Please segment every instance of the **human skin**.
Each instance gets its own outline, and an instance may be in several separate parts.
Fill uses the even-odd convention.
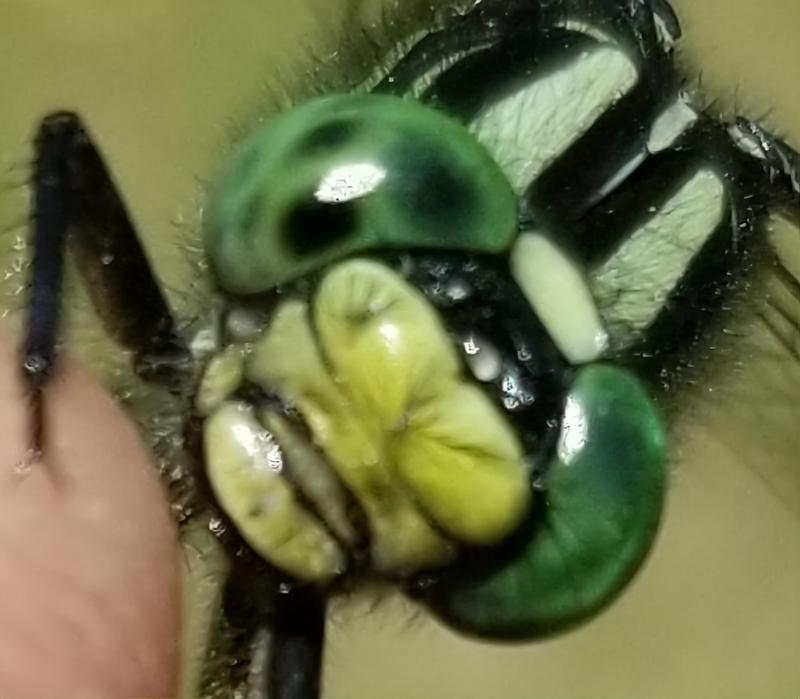
[[[0,338],[0,594],[0,697],[174,697],[177,680],[179,615],[178,540],[163,490],[140,438],[130,420],[98,384],[74,364],[64,359],[43,392],[44,438],[40,456],[32,459],[30,449],[32,418],[30,399],[19,368],[15,344],[7,337]]]

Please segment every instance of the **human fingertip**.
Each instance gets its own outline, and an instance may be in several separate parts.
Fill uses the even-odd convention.
[[[42,393],[44,424],[42,451],[20,471],[19,457],[26,447],[30,424],[26,394],[14,346],[6,340],[0,341],[0,449],[5,487],[0,515],[0,674],[0,696],[173,697],[177,686],[180,613],[177,532],[170,516],[168,502],[147,449],[131,419],[98,383],[73,363],[63,360]]]

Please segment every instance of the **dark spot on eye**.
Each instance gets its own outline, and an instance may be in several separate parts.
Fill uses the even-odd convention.
[[[422,142],[405,148],[388,161],[395,163],[393,189],[402,210],[409,212],[409,223],[435,228],[443,240],[457,240],[463,235],[465,228],[472,226],[479,213],[475,209],[475,203],[483,201],[480,192],[476,192],[468,173],[459,170],[458,163],[449,163],[434,144],[428,147]]]
[[[359,129],[359,124],[353,120],[336,119],[320,126],[311,132],[301,143],[299,149],[300,153],[305,156],[311,156],[330,151],[345,144],[352,139],[354,135]]]
[[[353,201],[337,202],[321,202],[309,196],[309,199],[300,204],[290,211],[283,228],[286,245],[295,256],[303,256],[319,252],[341,241],[355,233],[358,222],[357,204]]]

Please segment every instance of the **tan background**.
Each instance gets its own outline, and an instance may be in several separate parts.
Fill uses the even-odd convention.
[[[629,699],[639,697],[787,699],[800,696],[800,424],[800,363],[777,345],[754,316],[745,312],[729,325],[723,350],[738,361],[703,379],[684,406],[675,429],[674,477],[666,522],[654,556],[624,598],[596,621],[568,636],[538,645],[498,647],[458,640],[391,599],[373,611],[367,603],[348,606],[331,623],[327,673],[327,699]],[[175,239],[192,229],[201,208],[203,183],[214,171],[229,141],[271,96],[304,77],[311,55],[330,63],[362,39],[356,27],[367,10],[329,0],[166,0],[135,3],[103,0],[0,0],[0,230],[0,281],[8,306],[20,281],[11,258],[26,192],[13,184],[24,179],[28,138],[39,114],[59,106],[80,109],[108,155],[175,305],[190,310],[194,299],[181,291],[192,274]],[[683,1],[677,4],[688,36],[686,62],[712,92],[785,133],[800,147],[800,96],[796,76],[800,67],[800,4],[795,0]],[[786,252],[788,264],[800,266],[800,244]]]

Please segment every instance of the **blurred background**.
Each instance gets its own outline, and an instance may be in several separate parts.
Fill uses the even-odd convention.
[[[764,295],[772,290],[767,268],[753,291],[753,305],[729,319],[718,348],[730,361],[706,367],[699,381],[682,392],[673,432],[673,480],[664,527],[649,562],[619,602],[589,625],[558,639],[532,645],[492,646],[458,638],[397,598],[341,603],[330,623],[325,699],[634,699],[792,698],[800,693],[800,361],[768,334],[756,316]],[[173,304],[181,313],[191,314],[199,298],[190,292],[197,269],[183,249],[200,221],[204,191],[232,142],[262,113],[339,74],[356,75],[370,68],[364,44],[380,44],[386,33],[380,22],[422,22],[435,8],[421,1],[347,2],[332,0],[165,0],[139,3],[93,0],[0,0],[0,303],[12,322],[24,279],[19,273],[18,249],[23,246],[29,143],[39,117],[51,109],[68,108],[80,111],[105,152]],[[757,118],[800,148],[800,93],[795,82],[800,66],[800,4],[793,0],[703,0],[674,2],[686,33],[680,58],[688,73],[723,105]],[[194,613],[187,647],[202,645],[205,607],[215,591],[215,557],[198,538],[186,561],[196,573],[188,605]],[[773,238],[784,263],[800,277],[800,232],[778,225]],[[70,348],[102,374],[114,374],[98,361],[99,345],[73,329]]]

